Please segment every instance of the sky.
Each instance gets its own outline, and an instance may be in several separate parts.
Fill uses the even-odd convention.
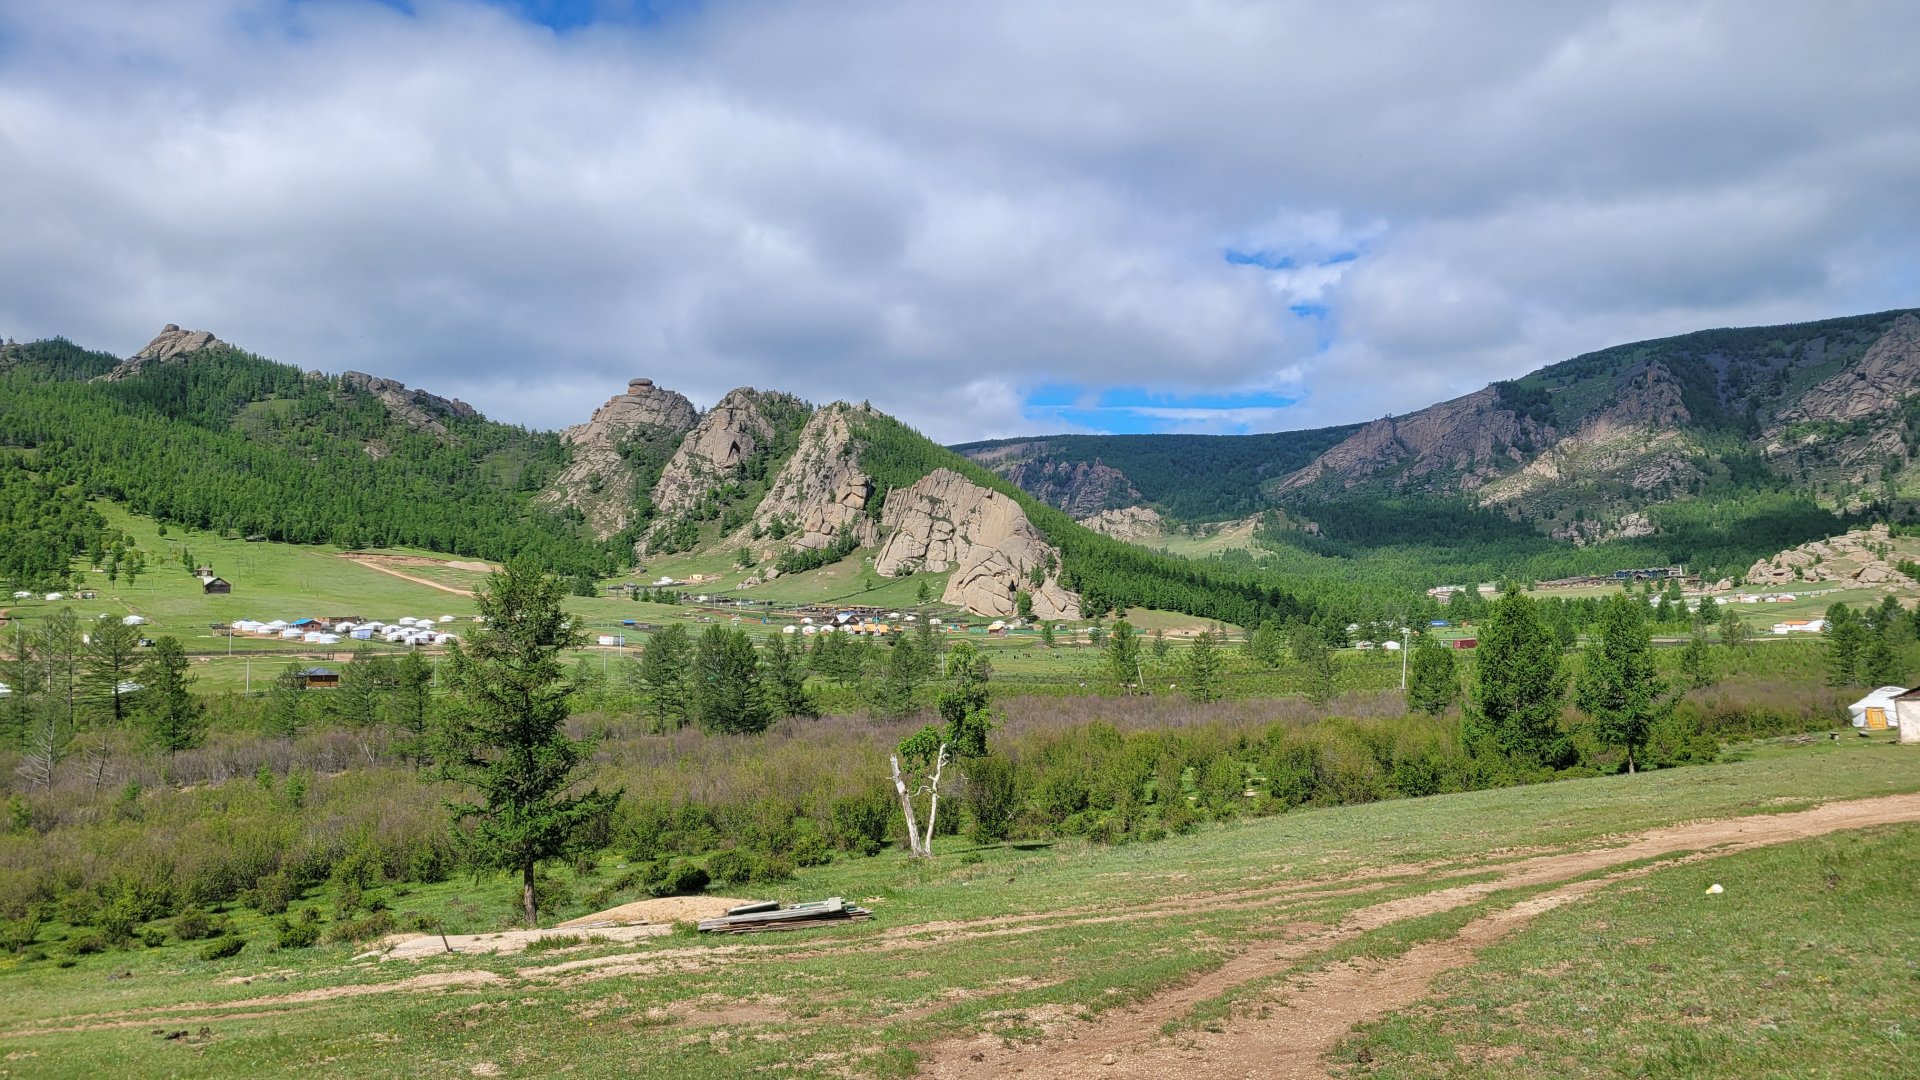
[[[0,0],[0,337],[56,336],[127,356],[171,321],[306,369],[367,371],[469,401],[493,418],[547,429],[579,422],[630,378],[646,375],[706,406],[740,384],[788,390],[814,401],[868,400],[944,442],[1062,431],[1237,433],[1311,427],[1408,412],[1597,347],[1708,327],[1786,322],[1920,305],[1920,5],[1907,0],[1383,3],[1268,0],[809,0]]]

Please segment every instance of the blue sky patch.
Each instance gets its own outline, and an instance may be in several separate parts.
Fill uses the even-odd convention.
[[[1182,393],[1138,387],[1095,389],[1062,384],[1048,384],[1028,392],[1022,411],[1026,418],[1051,430],[1070,429],[1119,434],[1178,432],[1235,434],[1278,429],[1276,413],[1298,403],[1297,396],[1271,391]]]
[[[1224,260],[1231,265],[1244,266],[1253,266],[1271,270],[1292,269],[1296,264],[1292,258],[1270,251],[1250,251],[1228,248],[1223,251]]]

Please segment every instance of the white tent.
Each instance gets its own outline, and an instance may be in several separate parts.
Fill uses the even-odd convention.
[[[130,614],[121,620],[122,624],[128,626],[137,626],[145,624],[148,620],[145,618],[136,614]]]
[[[1848,707],[1853,727],[1869,730],[1882,730],[1899,727],[1893,699],[1907,692],[1906,688],[1895,686],[1881,686]]]
[[[799,627],[795,625],[787,625],[781,629],[782,634],[791,635],[799,632]]]
[[[417,621],[414,617],[408,616],[403,616],[398,621],[399,625],[409,627],[415,625]]]
[[[64,598],[64,594],[57,592],[52,592],[45,594],[45,601],[59,601]]]
[[[29,599],[34,595],[30,592],[26,591],[17,591],[12,594],[12,598],[17,600],[22,599]]]
[[[442,624],[450,623],[455,621],[455,615],[447,614],[439,617],[437,621]]]

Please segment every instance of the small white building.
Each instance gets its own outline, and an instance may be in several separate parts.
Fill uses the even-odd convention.
[[[1826,624],[1826,619],[1790,619],[1777,622],[1772,626],[1772,634],[1777,635],[1786,635],[1796,633],[1812,633],[1817,634],[1824,631]]]
[[[123,625],[130,626],[136,626],[143,625],[149,621],[145,618],[136,614],[131,614],[124,617],[121,621]]]

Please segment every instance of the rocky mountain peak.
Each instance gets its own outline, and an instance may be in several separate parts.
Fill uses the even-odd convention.
[[[767,494],[755,509],[751,523],[727,542],[748,543],[755,534],[773,538],[769,552],[779,548],[816,550],[830,547],[843,529],[852,528],[864,546],[874,544],[878,538],[874,522],[865,511],[875,492],[874,482],[859,464],[860,448],[854,418],[861,408],[840,402],[816,410],[799,434],[796,449],[769,483]]]
[[[173,362],[201,349],[227,345],[208,330],[184,330],[178,324],[168,323],[145,347],[130,356],[106,375],[100,377],[102,381],[119,381],[130,377],[149,365]]]
[[[1372,422],[1278,484],[1283,493],[1327,481],[1347,490],[1378,477],[1391,476],[1396,487],[1411,487],[1431,476],[1444,479],[1446,485],[1470,491],[1519,463],[1525,456],[1519,448],[1550,440],[1552,427],[1503,406],[1498,389],[1494,386],[1400,417],[1388,417]]]
[[[697,507],[714,488],[740,477],[745,467],[763,448],[771,445],[778,435],[780,417],[805,412],[806,405],[791,395],[742,387],[729,392],[691,428],[661,472],[651,492],[652,504],[663,519]]]
[[[684,395],[659,387],[650,378],[629,379],[626,392],[614,396],[593,412],[588,422],[565,429],[561,437],[573,447],[573,458],[540,499],[547,505],[572,507],[580,511],[595,537],[609,538],[634,523],[643,494],[652,487],[662,465],[697,422],[696,410]]]

